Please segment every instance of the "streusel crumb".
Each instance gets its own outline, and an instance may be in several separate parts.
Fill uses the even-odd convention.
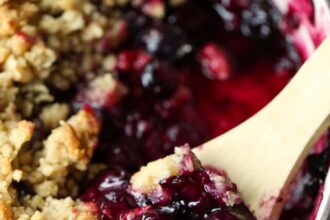
[[[4,123],[0,121],[0,180],[0,219],[11,219],[12,213],[11,207],[16,201],[16,194],[11,184],[12,184],[13,180],[21,179],[19,170],[15,169],[13,162],[23,144],[31,139],[34,128],[34,124],[30,122],[26,121],[22,121],[15,123]]]
[[[100,125],[96,118],[88,111],[82,109],[78,114],[73,116],[66,122],[61,122],[61,126],[53,130],[51,134],[44,143],[45,147],[41,155],[40,162],[39,171],[44,175],[58,180],[60,176],[66,176],[69,167],[74,167],[79,170],[86,170],[88,162],[92,155],[96,143],[97,137],[100,127]]]
[[[187,170],[192,171],[201,166],[200,162],[197,159],[194,154],[190,151],[188,147],[184,147],[178,148],[178,146],[175,150],[175,154],[157,160],[149,163],[147,165],[140,168],[140,171],[134,174],[131,179],[132,188],[141,192],[145,193],[149,193],[155,190],[160,187],[159,182],[163,179],[173,176],[177,176],[181,172]]]
[[[35,125],[27,121],[21,121],[8,129],[4,123],[0,124],[0,139],[1,143],[0,160],[1,165],[0,170],[0,219],[94,219],[89,207],[83,203],[76,201],[69,197],[62,199],[56,198],[59,196],[69,196],[71,193],[60,188],[65,188],[65,184],[72,183],[70,190],[74,191],[75,184],[74,180],[67,177],[69,174],[73,176],[86,169],[93,152],[96,142],[100,127],[100,123],[90,110],[81,110],[67,121],[62,121],[60,126],[52,130],[51,134],[47,137],[40,149],[34,155],[24,156],[20,155],[25,153],[23,145],[31,139]],[[26,195],[22,197],[18,195],[13,184],[15,182],[30,185],[35,193],[35,196]]]
[[[69,106],[67,104],[63,103],[54,103],[56,104],[51,104],[46,106],[42,109],[40,114],[39,117],[46,128],[51,129],[57,127],[59,124],[59,122],[64,120],[68,117],[70,110]]]

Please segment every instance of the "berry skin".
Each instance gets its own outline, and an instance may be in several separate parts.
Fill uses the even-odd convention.
[[[177,75],[176,71],[166,64],[158,61],[154,61],[146,66],[142,74],[141,75],[141,84],[143,88],[147,95],[149,94],[152,97],[159,98],[164,99],[162,98],[167,98],[174,94],[176,90],[177,84]]]
[[[118,54],[117,60],[116,67],[119,72],[130,73],[128,72],[138,73],[142,72],[145,67],[149,62],[151,58],[148,54],[142,51],[130,50],[126,51],[123,51]]]
[[[164,59],[172,61],[176,61],[181,59],[187,55],[192,51],[192,46],[187,42],[186,38],[182,32],[179,28],[173,25],[156,25],[142,32],[138,38],[137,44],[141,46],[148,52],[156,57],[160,59]]]
[[[202,67],[203,72],[208,78],[218,80],[225,80],[229,78],[231,74],[231,68],[229,60],[227,56],[224,51],[219,48],[215,43],[208,43],[201,47],[198,55],[198,59]]]

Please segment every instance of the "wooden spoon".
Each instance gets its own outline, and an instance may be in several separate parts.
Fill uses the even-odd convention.
[[[236,183],[244,201],[258,219],[277,219],[283,206],[283,198],[293,178],[312,147],[330,124],[330,38],[328,38],[322,44],[305,63],[286,87],[276,98],[258,113],[234,129],[208,142],[194,151],[203,164],[221,168],[227,172],[232,181]]]
[[[313,145],[330,124],[330,38],[327,38],[322,44],[301,68],[295,76],[281,93],[270,103],[258,113],[237,127],[193,150],[204,166],[210,166],[223,169],[227,172],[231,180],[236,183],[243,200],[258,219],[277,219],[283,206],[283,198],[293,178]],[[154,162],[147,166],[153,166]],[[161,172],[158,168],[155,172]],[[142,169],[140,173],[146,170]]]

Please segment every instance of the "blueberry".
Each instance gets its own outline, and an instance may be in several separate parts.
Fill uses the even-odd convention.
[[[238,218],[232,214],[228,212],[223,211],[220,209],[213,212],[213,213],[203,218],[206,220],[237,220],[240,218]]]
[[[239,20],[242,10],[248,6],[249,2],[246,0],[213,0],[213,7],[222,20],[223,20],[225,29],[229,31],[236,29],[239,27]]]
[[[203,1],[186,1],[186,3],[179,7],[174,10],[172,14],[169,15],[167,20],[170,24],[175,25],[180,27],[189,38],[192,43],[193,41],[195,45],[201,43],[207,39],[213,38],[218,36],[218,32],[222,34],[220,30],[222,26],[221,20],[215,11],[211,8],[208,0]]]
[[[272,3],[268,0],[260,0],[251,2],[250,6],[243,10],[241,16],[241,31],[243,35],[252,38],[264,40],[270,38],[273,34],[273,32],[277,27],[281,20],[281,14]]]
[[[128,31],[129,36],[134,38],[136,34],[147,27],[149,22],[148,18],[142,14],[136,11],[128,11],[124,16],[124,20],[125,20],[128,26]]]
[[[173,95],[176,90],[177,84],[177,74],[175,70],[173,69],[168,65],[157,61],[152,62],[146,66],[140,78],[141,84],[146,94],[156,98],[165,99]]]
[[[196,145],[201,144],[204,139],[202,134],[203,132],[193,123],[186,123],[182,122],[171,126],[167,128],[166,132],[166,136],[172,147],[173,146],[179,146],[188,143],[193,146],[198,146]]]
[[[177,27],[173,25],[162,25],[158,24],[142,32],[138,38],[138,45],[143,47],[146,51],[158,58],[170,60],[175,61],[184,57],[192,51],[192,47],[187,41],[184,35],[181,30]]]
[[[123,214],[121,219],[126,220],[168,220],[173,219],[168,216],[162,213],[160,213],[156,211],[151,210],[147,210],[143,211],[143,208],[136,208],[138,209],[129,212],[125,214]]]
[[[129,204],[126,198],[126,189],[129,183],[129,177],[127,173],[123,170],[119,168],[110,170],[106,170],[100,173],[96,179],[91,183],[89,187],[86,191],[80,198],[83,202],[94,203],[97,207],[97,214],[100,219],[108,220],[109,219],[117,219],[121,213],[121,211],[129,208]]]

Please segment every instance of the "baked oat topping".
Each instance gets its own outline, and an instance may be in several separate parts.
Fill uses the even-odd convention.
[[[91,42],[102,37],[105,28],[109,23],[107,18],[99,13],[91,2],[87,1],[80,2],[73,0],[49,1],[45,0],[35,1],[14,1],[0,1],[0,164],[0,219],[31,219],[36,220],[47,219],[94,219],[86,205],[69,197],[77,194],[79,190],[77,183],[83,176],[82,172],[86,170],[96,144],[100,127],[100,123],[90,110],[82,110],[65,121],[71,114],[70,106],[62,102],[55,102],[55,97],[50,88],[67,89],[77,79],[79,66],[77,62],[61,59],[67,53],[72,53],[71,44],[84,45],[74,51],[84,54],[82,59],[92,59]],[[32,122],[22,120],[28,117]],[[100,64],[104,60],[97,58]],[[100,75],[107,73],[100,71]],[[29,189],[22,191],[22,187]],[[39,134],[42,129],[44,134]]]
[[[24,121],[17,122],[16,124],[8,123],[8,128],[6,124],[1,123],[0,142],[1,146],[0,160],[1,164],[0,175],[0,197],[1,207],[0,212],[2,216],[7,216],[2,219],[30,219],[26,216],[37,219],[56,219],[57,214],[48,215],[52,209],[48,206],[55,206],[60,203],[65,211],[63,219],[73,219],[67,213],[76,206],[74,201],[69,197],[64,201],[70,201],[70,203],[62,203],[56,199],[59,195],[64,196],[74,195],[78,191],[75,192],[76,183],[72,182],[71,187],[61,190],[66,184],[70,183],[70,179],[65,177],[69,174],[71,175],[78,171],[86,170],[94,148],[99,130],[99,122],[90,111],[82,110],[73,116],[66,122],[62,122],[58,128],[55,128],[45,141],[43,148],[33,154],[28,155],[24,148],[23,144],[31,140],[35,126],[32,122]],[[24,196],[18,195],[14,186],[17,183],[29,184],[33,189],[36,195],[34,196],[28,195]],[[81,204],[79,210],[83,208],[88,215],[88,209]],[[37,210],[43,210],[39,214]],[[41,218],[32,217],[36,215]],[[78,211],[75,215],[80,215]],[[28,205],[28,210],[25,205]],[[61,206],[56,207],[61,209]],[[70,191],[65,190],[70,189]]]

